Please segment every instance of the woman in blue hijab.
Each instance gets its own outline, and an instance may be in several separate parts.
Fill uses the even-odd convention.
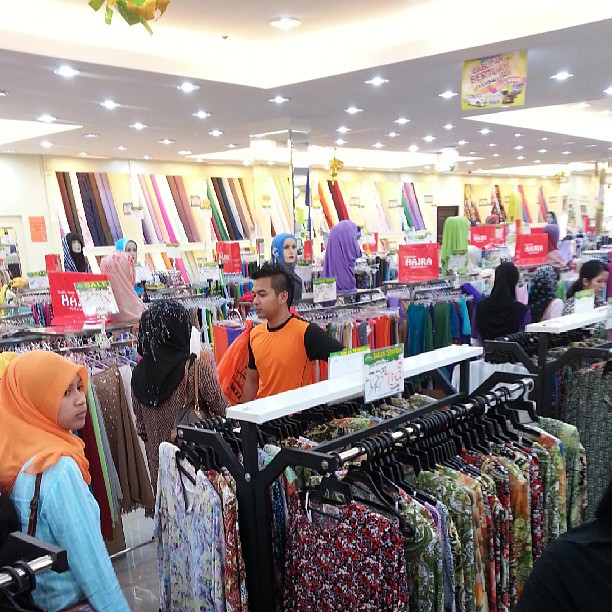
[[[293,279],[294,285],[294,300],[298,300],[302,298],[302,279],[296,274],[295,269],[298,257],[296,239],[292,234],[284,233],[276,236],[272,241],[271,256],[271,263],[279,263],[288,275]]]

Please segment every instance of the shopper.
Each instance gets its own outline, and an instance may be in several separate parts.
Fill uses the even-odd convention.
[[[294,288],[294,300],[300,300],[302,297],[302,279],[296,274],[295,270],[297,263],[297,245],[294,235],[287,233],[283,233],[275,237],[272,242],[271,255],[271,263],[278,263],[293,280]]]
[[[189,402],[194,400],[194,361],[190,357],[190,344],[191,326],[187,310],[175,300],[154,302],[141,317],[138,333],[138,352],[142,357],[133,371],[132,380],[132,395],[138,433],[145,443],[153,487],[156,492],[159,461],[159,443],[170,441],[172,429],[177,415],[185,404],[185,391]],[[207,418],[225,415],[229,403],[221,391],[212,354],[207,350],[202,352],[198,361],[198,378],[200,406]]]
[[[517,612],[609,612],[612,604],[612,481],[611,481],[598,507],[595,520],[567,532],[548,546],[541,557],[535,564],[532,572],[527,580],[521,597],[516,608]]]
[[[0,382],[0,490],[11,498],[17,510],[23,532],[29,529],[31,517],[37,517],[35,528],[28,531],[36,537],[67,551],[69,571],[61,574],[46,572],[37,576],[37,586],[33,593],[36,603],[46,610],[54,612],[86,599],[95,610],[130,611],[112,567],[100,530],[100,510],[88,487],[91,481],[83,441],[72,432],[84,426],[87,409],[85,394],[88,381],[87,370],[54,353],[45,351],[31,351],[16,358],[10,363]],[[36,504],[35,488],[39,486],[39,496]]]
[[[565,315],[574,313],[575,307],[575,294],[580,291],[593,288],[595,296],[595,308],[605,306],[602,296],[607,285],[609,277],[608,266],[602,261],[595,258],[584,263],[581,267],[579,277],[569,289],[567,295],[567,299],[562,313]]]
[[[473,338],[482,345],[482,340],[491,340],[524,330],[525,325],[531,321],[529,308],[516,300],[516,288],[520,277],[518,268],[508,261],[499,265],[495,272],[495,280],[490,296],[480,301],[476,307],[473,329]]]
[[[86,260],[83,252],[84,246],[83,239],[77,234],[72,232],[67,234],[62,238],[62,242],[64,257],[64,270],[67,272],[90,272],[90,268]]]
[[[553,267],[546,265],[536,270],[533,277],[531,288],[529,294],[529,306],[531,313],[531,322],[537,322],[544,321],[561,316],[563,311],[564,304],[562,300],[555,297],[557,289],[558,279],[557,273]]]
[[[112,321],[116,323],[137,323],[146,308],[134,290],[135,278],[134,260],[126,252],[117,251],[104,257],[101,262],[100,267],[102,273],[108,276],[115,299],[120,311],[111,315]]]
[[[553,224],[557,225],[558,223],[556,213],[552,211],[548,211],[546,214],[546,223],[549,224]]]
[[[355,267],[355,262],[361,255],[359,244],[360,229],[353,221],[343,220],[331,228],[326,247],[324,259],[323,274],[326,278],[336,277],[336,284],[338,292],[350,292],[356,290]]]
[[[559,226],[555,224],[548,224],[543,229],[543,233],[547,234],[548,238],[548,247],[547,264],[559,268],[567,268],[568,262],[561,254],[558,247],[559,237]]]
[[[331,353],[343,350],[343,345],[331,337],[315,323],[309,323],[290,314],[289,310],[293,297],[293,284],[291,278],[279,265],[266,263],[253,274],[254,309],[259,317],[268,321],[255,327],[250,334],[249,345],[249,360],[242,401],[246,402],[256,398],[267,397],[312,383],[312,362],[316,360],[327,361]]]
[[[137,260],[137,243],[133,240],[125,238],[121,238],[116,242],[115,247],[117,251],[126,252],[132,259],[135,263]]]

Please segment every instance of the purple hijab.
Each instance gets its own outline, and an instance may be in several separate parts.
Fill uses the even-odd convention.
[[[548,251],[550,252],[558,249],[559,235],[559,226],[555,224],[547,224],[543,229],[543,233],[546,233],[548,236]]]
[[[354,274],[355,260],[362,255],[358,244],[359,228],[353,221],[343,220],[331,228],[325,253],[323,273],[325,278],[336,277],[337,291],[356,291],[356,282]]]

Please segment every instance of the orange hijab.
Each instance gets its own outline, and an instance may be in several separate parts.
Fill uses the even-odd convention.
[[[62,456],[71,457],[77,464],[86,483],[90,484],[89,464],[84,453],[84,442],[77,436],[57,424],[60,402],[66,390],[77,374],[86,388],[88,380],[87,370],[54,353],[46,351],[31,351],[15,358],[9,365],[0,381],[0,490],[5,494],[10,494],[19,473],[26,462],[33,458],[25,472],[31,474],[41,473],[58,462]]]

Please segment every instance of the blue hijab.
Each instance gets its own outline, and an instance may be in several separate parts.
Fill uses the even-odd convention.
[[[284,245],[285,241],[289,238],[295,240],[294,235],[288,233],[284,233],[278,235],[273,239],[271,249],[271,262],[274,263],[280,261],[284,262]]]
[[[115,245],[116,251],[125,251],[128,243],[132,242],[135,244],[137,243],[133,240],[125,238],[120,238],[116,243]]]

